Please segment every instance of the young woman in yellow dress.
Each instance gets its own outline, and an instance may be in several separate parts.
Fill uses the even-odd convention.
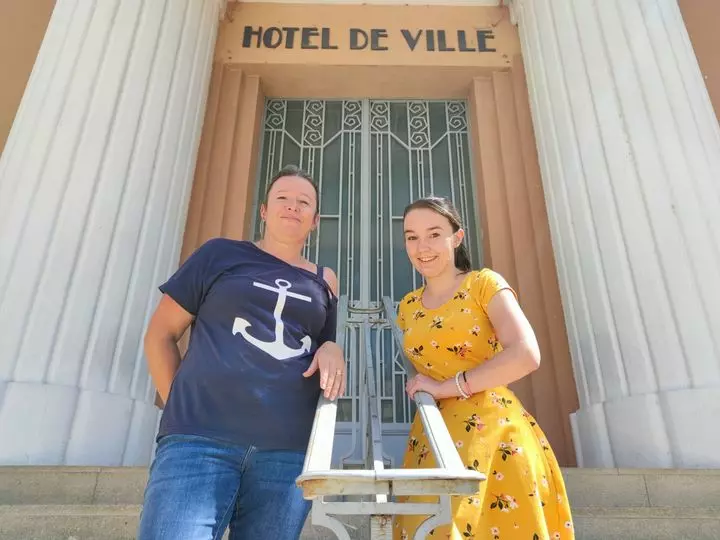
[[[460,540],[537,540],[574,538],[571,513],[560,468],[543,432],[507,386],[539,368],[540,354],[534,332],[519,305],[514,292],[500,275],[488,269],[473,271],[463,242],[464,232],[457,212],[447,199],[433,197],[418,200],[405,209],[404,228],[406,250],[413,266],[425,278],[425,286],[406,295],[399,305],[398,322],[404,333],[404,351],[419,373],[407,382],[406,389],[411,399],[417,391],[427,392],[435,398],[462,460],[468,468],[482,472],[488,477],[474,496],[453,497],[453,520],[451,524],[435,528],[428,538]],[[431,468],[436,466],[420,420],[416,415],[409,437],[403,466],[407,468]],[[394,540],[413,539],[416,529],[427,516],[397,516],[394,527]],[[411,497],[412,502],[428,502],[433,498]]]

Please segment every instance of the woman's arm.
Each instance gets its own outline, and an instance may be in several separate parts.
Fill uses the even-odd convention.
[[[151,377],[161,399],[166,404],[172,381],[178,369],[181,359],[178,342],[193,320],[193,316],[184,309],[168,295],[163,296],[151,319],[144,340],[144,348]]]
[[[328,267],[323,267],[323,277],[328,286],[332,292],[337,298],[338,295],[338,280],[336,275],[332,269]]]
[[[540,353],[538,344],[533,330],[512,292],[506,289],[495,294],[489,302],[487,312],[503,350],[488,360],[472,369],[466,371],[467,385],[462,384],[465,391],[474,394],[493,388],[507,385],[524,377],[538,368],[540,364]],[[407,390],[411,398],[419,390],[428,392],[436,399],[460,396],[454,377],[444,381],[437,381],[419,374],[418,376],[408,381]],[[464,380],[460,377],[461,385]]]
[[[508,290],[502,290],[493,297],[488,306],[488,315],[493,326],[497,337],[502,346],[503,350],[484,363],[466,372],[470,393],[476,393],[499,386],[505,386],[522,378],[534,371],[540,366],[540,351],[533,329],[519,305],[514,295]]]
[[[319,368],[320,372],[320,386],[326,398],[333,400],[344,395],[346,384],[345,361],[342,346],[337,344],[333,339],[324,342],[317,350],[309,367],[302,375],[310,378]],[[338,296],[338,280],[332,269],[325,267],[323,271],[323,277],[334,296]],[[329,324],[336,325],[336,316]]]

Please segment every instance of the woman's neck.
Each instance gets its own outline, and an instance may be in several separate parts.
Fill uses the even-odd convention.
[[[303,243],[284,242],[273,238],[273,237],[267,234],[255,244],[264,251],[292,265],[299,265],[303,260],[302,253]]]
[[[426,279],[425,291],[434,298],[441,298],[457,289],[459,277],[463,273],[453,265],[450,265],[447,269],[438,275]]]

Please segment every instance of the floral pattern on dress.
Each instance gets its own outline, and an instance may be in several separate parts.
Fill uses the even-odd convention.
[[[453,523],[434,528],[428,538],[459,540],[523,540],[574,539],[571,513],[560,469],[548,441],[535,420],[508,388],[499,387],[474,395],[468,400],[449,398],[437,402],[459,455],[467,469],[482,472],[487,478],[475,495],[452,498]],[[500,275],[486,269],[469,273],[458,290],[448,302],[436,309],[422,307],[422,289],[412,292],[400,302],[398,321],[404,333],[404,349],[419,372],[440,380],[453,378],[458,371],[467,370],[503,351],[487,314],[487,305],[494,294],[509,287]],[[417,415],[412,426],[403,465],[406,468],[431,468],[437,466]],[[394,540],[412,539],[424,516],[395,516]],[[412,502],[432,502],[434,497],[411,497]]]

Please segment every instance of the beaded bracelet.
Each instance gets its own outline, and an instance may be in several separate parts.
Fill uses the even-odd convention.
[[[459,378],[461,373],[462,372],[458,371],[455,376],[455,380],[456,386],[459,392],[462,399],[467,399],[471,397],[471,396],[464,391],[460,384]]]

